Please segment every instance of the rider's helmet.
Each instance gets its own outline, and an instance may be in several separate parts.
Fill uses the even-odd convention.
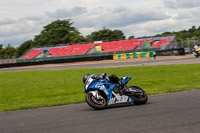
[[[88,73],[84,75],[82,79],[84,84],[85,84],[85,83],[87,79],[91,74]]]
[[[115,83],[119,83],[120,80],[116,75],[112,74],[110,75],[108,76],[110,77],[108,77],[111,82]]]

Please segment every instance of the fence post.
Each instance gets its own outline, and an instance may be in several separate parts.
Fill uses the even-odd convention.
[[[196,40],[193,40],[194,47],[196,44]]]
[[[184,47],[183,45],[184,45],[182,40],[181,44],[181,48],[185,48]]]

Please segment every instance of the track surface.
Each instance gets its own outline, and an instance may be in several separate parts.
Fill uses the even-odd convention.
[[[112,133],[116,132],[129,133],[172,133],[199,133],[200,127],[200,90],[193,90],[191,91],[181,92],[156,95],[149,96],[149,100],[147,104],[138,106],[134,105],[128,106],[123,106],[111,107],[105,110],[96,111],[89,107],[86,103],[82,104],[77,104],[44,108],[24,110],[17,111],[3,112],[0,113],[0,132],[3,133],[80,133],[89,133],[93,132],[100,133]]]
[[[115,60],[105,61],[90,62],[76,63],[70,63],[60,64],[48,65],[32,66],[24,67],[12,68],[0,69],[0,72],[19,71],[24,71],[43,70],[56,70],[71,69],[90,68],[103,68],[118,67],[137,66],[149,66],[160,65],[164,65],[183,64],[196,64],[200,63],[200,58],[196,58],[192,56],[183,56],[179,57],[167,57],[169,58],[159,57],[158,59],[154,60],[153,58],[145,59],[146,58],[138,60],[136,59],[121,60],[113,61]]]

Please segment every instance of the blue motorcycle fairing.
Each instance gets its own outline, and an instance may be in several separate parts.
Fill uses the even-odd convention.
[[[123,77],[122,80],[122,82],[127,84],[129,80],[131,80],[132,77]]]

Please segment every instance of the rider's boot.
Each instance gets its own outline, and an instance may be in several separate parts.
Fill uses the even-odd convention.
[[[119,90],[119,94],[121,97],[124,93],[120,88]]]
[[[124,84],[120,85],[119,90],[120,97],[121,96],[129,92],[128,87],[127,85]]]

